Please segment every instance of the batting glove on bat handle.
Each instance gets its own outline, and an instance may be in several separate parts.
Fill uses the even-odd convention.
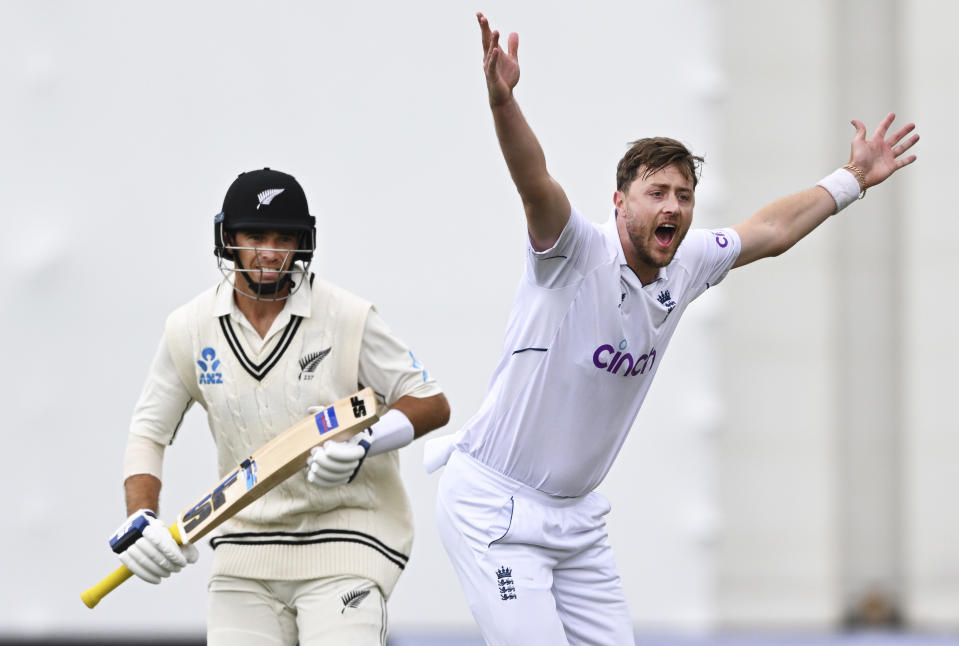
[[[134,575],[134,573],[126,565],[122,565],[98,583],[85,591],[81,595],[81,599],[88,608],[93,608],[108,594]],[[194,546],[188,544],[184,544],[180,535],[178,525],[175,524],[166,529],[177,546],[182,546],[182,553],[188,564],[196,561],[198,555]],[[121,529],[128,523],[125,522]]]
[[[414,427],[404,413],[396,409],[391,409],[376,423],[345,442],[330,441],[312,449],[307,461],[307,479],[318,486],[325,487],[334,487],[351,482],[355,479],[366,456],[374,456],[406,446],[414,439]],[[314,414],[319,411],[320,407],[310,407],[307,412]]]
[[[328,488],[340,486],[352,481],[356,476],[371,446],[371,434],[368,428],[344,442],[329,441],[312,449],[307,459],[307,477],[308,481],[319,487]]]
[[[141,509],[130,515],[109,540],[110,546],[124,565],[140,578],[152,584],[159,584],[161,580],[180,570],[187,565],[196,561],[199,555],[195,547],[189,544],[181,546],[173,537],[164,523],[158,519],[152,510]]]

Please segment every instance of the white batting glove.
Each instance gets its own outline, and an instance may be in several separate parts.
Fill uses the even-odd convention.
[[[352,481],[356,476],[365,457],[378,455],[408,445],[414,438],[414,427],[404,413],[396,409],[391,409],[384,414],[378,422],[344,442],[329,441],[313,449],[307,460],[307,479],[318,486],[327,487],[335,487]],[[316,414],[324,407],[309,407],[308,414]]]
[[[340,486],[352,481],[355,477],[372,444],[370,429],[366,429],[346,441],[328,441],[323,444],[312,449],[307,460],[307,480],[316,485],[325,488]]]
[[[122,563],[136,575],[147,582],[155,584],[198,559],[198,552],[194,545],[188,544],[178,545],[171,535],[166,525],[158,519],[152,510],[141,509],[128,517],[110,539],[110,545]]]

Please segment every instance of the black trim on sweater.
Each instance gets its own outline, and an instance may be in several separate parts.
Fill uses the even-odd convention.
[[[409,556],[389,547],[374,536],[354,530],[330,529],[324,529],[311,532],[285,532],[281,531],[265,532],[250,532],[218,535],[210,540],[210,545],[214,549],[223,544],[242,545],[305,545],[336,542],[353,543],[367,546],[378,552],[401,569],[405,568]]]
[[[295,315],[291,315],[291,320],[284,329],[283,333],[276,346],[265,360],[259,364],[255,364],[246,354],[232,325],[229,314],[225,314],[219,317],[220,326],[233,353],[246,371],[256,380],[261,381],[280,360],[294,337],[302,321],[302,317]]]

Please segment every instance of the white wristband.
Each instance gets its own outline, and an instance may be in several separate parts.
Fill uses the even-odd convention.
[[[373,439],[368,455],[373,456],[404,447],[412,442],[414,438],[414,427],[404,413],[396,409],[391,409],[382,416],[379,421],[370,427]]]
[[[832,197],[836,205],[836,213],[842,210],[859,198],[861,192],[861,188],[859,182],[852,172],[843,168],[839,168],[816,184],[826,189]]]

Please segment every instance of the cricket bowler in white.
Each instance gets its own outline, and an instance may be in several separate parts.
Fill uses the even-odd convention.
[[[723,279],[730,269],[783,253],[824,221],[916,158],[903,155],[919,140],[911,123],[885,138],[894,116],[888,115],[868,140],[865,125],[856,120],[849,163],[812,187],[772,202],[738,225],[714,230],[690,229],[701,160],[678,141],[662,137],[636,140],[618,165],[612,217],[602,227],[593,224],[572,208],[563,188],[548,174],[544,154],[512,94],[519,79],[518,36],[510,33],[507,52],[483,15],[479,14],[489,101],[502,154],[525,207],[529,245],[526,269],[515,298],[499,363],[481,408],[459,433],[428,442],[424,458],[429,471],[447,464],[439,484],[436,514],[439,532],[483,636],[490,645],[555,646],[564,644],[623,645],[634,643],[631,620],[604,524],[610,504],[593,490],[602,482],[622,445],[662,360],[679,319],[690,302]]]
[[[214,550],[208,600],[207,644],[224,646],[349,644],[371,646],[385,644],[387,628],[386,602],[407,561],[412,540],[412,518],[394,450],[449,421],[449,406],[439,387],[367,301],[314,276],[309,270],[315,247],[315,218],[309,214],[305,193],[294,177],[269,168],[241,174],[231,185],[214,222],[214,250],[225,278],[171,314],[131,422],[123,468],[128,518],[109,541],[120,559],[138,577],[155,584],[197,558],[195,545],[178,546],[157,516],[164,449],[173,442],[185,412],[196,401],[204,407],[216,446],[221,477],[278,434],[306,416],[369,385],[389,409],[376,424],[345,442],[329,441],[314,449],[299,471],[221,525],[210,542]]]

